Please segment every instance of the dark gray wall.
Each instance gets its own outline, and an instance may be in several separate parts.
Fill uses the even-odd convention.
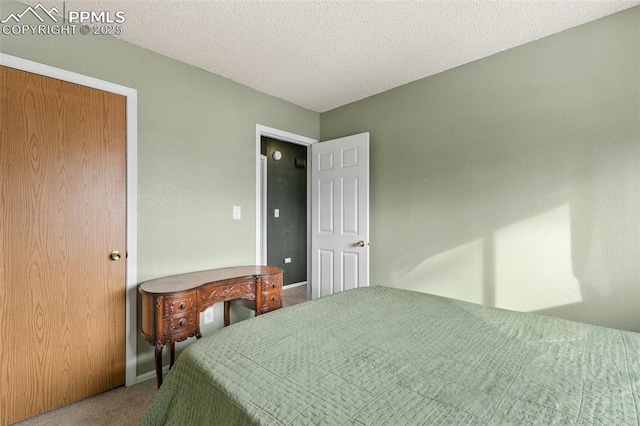
[[[306,167],[296,166],[295,162],[296,158],[306,162],[307,147],[262,137],[262,154],[267,156],[267,264],[284,268],[284,285],[305,281],[307,277],[307,174]],[[278,161],[274,160],[272,155],[275,150],[282,152],[282,158]],[[274,217],[274,209],[279,209],[279,217]],[[291,258],[291,263],[285,264],[284,258]]]

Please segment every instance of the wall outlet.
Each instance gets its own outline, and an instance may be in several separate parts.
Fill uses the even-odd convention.
[[[284,259],[284,263],[286,264],[291,263],[292,259],[289,257],[285,258]]]
[[[213,307],[208,307],[204,312],[204,323],[207,324],[213,322],[214,318],[214,316]]]

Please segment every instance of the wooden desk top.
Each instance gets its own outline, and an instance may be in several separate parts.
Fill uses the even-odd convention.
[[[241,278],[260,275],[269,275],[282,273],[282,269],[277,267],[269,266],[252,266],[242,266],[214,269],[175,275],[150,280],[146,281],[139,285],[139,291],[150,294],[173,294],[191,290],[206,284],[237,278]]]

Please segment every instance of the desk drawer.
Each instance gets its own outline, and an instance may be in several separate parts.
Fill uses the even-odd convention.
[[[194,312],[183,316],[165,319],[164,322],[164,331],[165,335],[172,335],[185,333],[189,333],[196,329],[197,325],[197,321],[198,312]]]
[[[262,277],[261,294],[261,298],[262,302],[260,308],[260,313],[264,313],[281,308],[282,306],[282,287],[283,283],[282,278],[282,274],[276,274]]]
[[[242,279],[230,280],[220,283],[213,284],[205,286],[199,290],[201,300],[208,305],[219,302],[242,298],[244,299],[255,300],[255,278],[248,278],[246,279]]]
[[[180,314],[193,311],[196,307],[196,291],[188,293],[179,296],[165,297],[164,302],[164,317]]]
[[[262,304],[260,309],[260,313],[265,313],[281,308],[282,304],[281,293],[269,293],[262,296]]]
[[[262,281],[263,281],[262,290],[263,294],[276,293],[280,293],[282,290],[282,278],[281,274],[276,276],[272,276],[264,277]]]

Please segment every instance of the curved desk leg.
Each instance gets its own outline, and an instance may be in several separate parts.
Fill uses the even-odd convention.
[[[226,326],[230,325],[230,310],[231,302],[229,301],[225,301],[224,304],[224,326]]]
[[[171,343],[170,346],[170,363],[169,368],[170,370],[173,366],[175,361],[175,343]]]
[[[162,384],[163,377],[162,376],[162,355],[163,345],[159,342],[157,342],[155,346],[155,365],[157,382],[157,386],[159,389]]]
[[[162,361],[162,354],[164,345],[159,342],[157,342],[155,346],[155,365],[157,381],[157,386],[159,389],[162,384],[163,380]],[[171,369],[175,362],[175,342],[169,343],[170,353],[170,362],[169,369]],[[202,336],[198,328],[195,337],[199,340]]]

